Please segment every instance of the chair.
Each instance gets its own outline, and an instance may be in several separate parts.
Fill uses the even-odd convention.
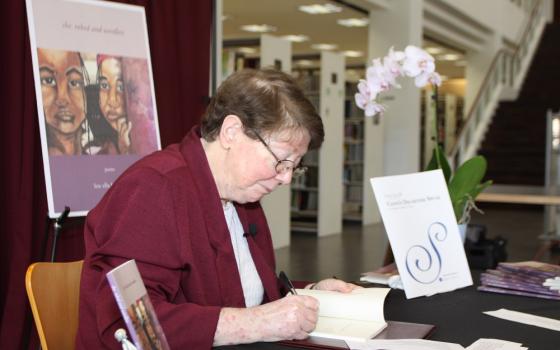
[[[31,307],[41,344],[43,350],[53,349],[62,350],[75,348],[75,340],[78,324],[78,312],[80,283],[83,260],[66,263],[56,263],[38,262],[29,266],[25,278],[26,288]]]

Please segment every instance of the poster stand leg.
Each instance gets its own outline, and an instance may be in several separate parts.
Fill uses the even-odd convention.
[[[54,225],[54,234],[52,246],[51,251],[51,257],[50,262],[54,262],[55,260],[56,248],[58,238],[62,229],[62,226],[68,215],[70,211],[70,207],[66,205],[64,210],[59,217],[55,220]]]

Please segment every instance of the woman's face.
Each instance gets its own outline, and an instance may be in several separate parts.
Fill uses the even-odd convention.
[[[117,120],[125,117],[124,96],[124,85],[122,75],[122,68],[121,61],[115,58],[108,58],[103,60],[99,68],[99,101],[101,112],[110,124],[115,125]]]
[[[280,185],[290,183],[292,178],[292,171],[282,174],[277,174],[275,167],[277,162],[274,157],[259,140],[252,139],[241,132],[240,142],[236,142],[228,152],[226,163],[228,178],[226,192],[226,198],[240,203],[255,202],[273,191]],[[286,130],[279,133],[274,133],[268,137],[263,135],[265,141],[269,146],[271,151],[281,160],[292,160],[296,166],[307,151],[310,140],[308,132],[299,129],[297,130]]]
[[[43,49],[39,48],[38,55],[42,96],[45,118],[48,125],[62,134],[72,134],[76,132],[85,118],[84,79],[81,62],[77,53],[73,52]]]

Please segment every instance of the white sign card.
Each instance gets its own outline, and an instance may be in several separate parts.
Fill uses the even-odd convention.
[[[441,170],[423,172],[403,175],[372,178],[371,182],[376,199],[388,236],[403,284],[407,299],[426,296],[449,291],[472,285],[472,279],[444,177]]]

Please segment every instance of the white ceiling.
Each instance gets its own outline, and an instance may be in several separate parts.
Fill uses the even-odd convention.
[[[334,51],[343,51],[350,50],[363,52],[364,57],[356,58],[346,57],[347,65],[366,65],[367,57],[368,27],[356,27],[348,28],[337,24],[337,19],[358,18],[369,17],[363,13],[334,1],[320,0],[223,0],[223,37],[224,41],[251,39],[256,43],[261,34],[243,31],[240,26],[250,24],[266,24],[278,28],[269,34],[277,36],[302,34],[309,37],[309,41],[292,44],[293,55],[302,55],[317,54],[321,51],[310,48],[312,44],[323,43],[337,44],[338,48]],[[298,6],[311,4],[330,4],[342,7],[342,12],[322,15],[311,15],[298,10]],[[464,78],[464,67],[458,67],[455,62],[438,60],[437,69],[440,73],[451,78]],[[443,50],[441,54],[434,55],[437,60],[438,56],[449,53],[456,53],[462,56],[463,53],[441,45],[431,40],[425,40],[424,47],[439,47]]]

